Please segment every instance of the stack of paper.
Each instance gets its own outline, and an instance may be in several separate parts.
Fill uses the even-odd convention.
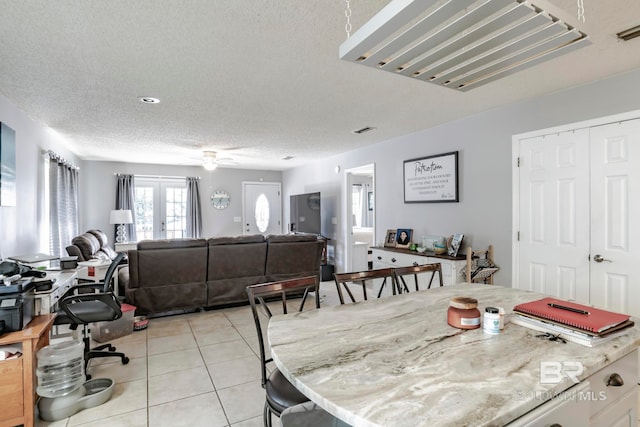
[[[557,335],[569,341],[591,347],[601,344],[626,333],[626,329],[634,325],[634,322],[630,320],[630,316],[553,298],[545,298],[514,306],[514,314],[511,320],[513,323],[539,331]]]

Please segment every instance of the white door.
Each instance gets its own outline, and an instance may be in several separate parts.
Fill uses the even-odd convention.
[[[186,184],[183,179],[177,180],[167,179],[163,180],[153,179],[136,179],[135,186],[135,200],[136,232],[138,240],[176,238],[182,238],[186,236],[186,199],[187,195]]]
[[[591,303],[600,307],[637,316],[640,315],[640,247],[640,119],[591,128],[591,165],[592,171],[591,200]]]
[[[282,234],[282,214],[281,183],[256,182],[243,182],[243,198],[244,202],[243,211],[243,231],[244,235],[259,234],[267,235],[272,234]]]
[[[620,122],[519,140],[518,146],[520,161],[517,203],[519,234],[514,277],[519,288],[553,295],[636,316],[640,316],[640,269],[634,269],[634,263],[640,262],[640,204],[637,196],[640,192],[640,119]]]
[[[520,213],[518,283],[520,288],[552,295],[585,303],[589,302],[589,153],[589,137],[587,129],[527,139],[520,142],[519,178],[520,184]]]

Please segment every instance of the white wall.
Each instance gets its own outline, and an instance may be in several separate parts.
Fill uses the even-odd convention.
[[[234,217],[242,217],[242,181],[282,182],[282,173],[278,171],[259,171],[238,169],[218,168],[214,171],[207,171],[199,166],[175,166],[112,162],[86,161],[86,167],[81,172],[81,180],[89,183],[81,194],[81,210],[83,212],[80,231],[95,228],[105,230],[112,241],[115,233],[114,226],[109,225],[109,213],[115,206],[116,173],[129,174],[179,177],[196,176],[201,178],[200,186],[203,227],[203,237],[242,235],[242,222],[234,222]],[[223,210],[214,209],[210,201],[211,193],[218,188],[227,191],[230,196],[230,206]]]
[[[340,165],[342,171],[375,162],[375,188],[376,234],[379,240],[384,237],[386,228],[413,228],[417,239],[426,234],[435,235],[465,234],[464,244],[479,248],[494,244],[496,262],[502,268],[496,277],[496,284],[510,285],[512,232],[511,220],[512,194],[511,136],[516,134],[633,110],[640,108],[640,70],[613,78],[485,112],[413,134],[399,137],[347,153],[318,161],[313,164],[283,172],[285,205],[289,194],[305,191],[322,191],[323,231],[336,245],[336,264],[338,271],[343,271],[344,218],[346,214],[344,203],[344,172],[334,173],[335,166]],[[453,151],[459,151],[459,203],[403,204],[403,160]],[[329,219],[334,216],[338,218],[339,225],[332,225]]]
[[[26,115],[4,97],[0,95],[0,122],[4,123],[15,131],[16,143],[16,176],[17,200],[16,207],[0,206],[0,259],[15,255],[20,255],[40,251],[40,241],[41,225],[46,223],[42,218],[42,179],[43,167],[42,150],[51,150],[71,162],[82,168],[82,162],[67,149],[63,138],[45,126],[34,122]]]

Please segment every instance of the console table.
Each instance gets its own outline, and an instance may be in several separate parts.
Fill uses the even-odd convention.
[[[22,425],[29,427],[34,426],[34,413],[36,398],[36,377],[35,373],[36,363],[36,354],[39,349],[49,344],[49,334],[56,314],[46,314],[35,317],[23,330],[6,334],[0,337],[0,345],[22,345],[22,356],[0,362],[0,400],[2,408],[0,412],[0,427]]]
[[[464,281],[461,274],[462,269],[466,267],[466,256],[462,255],[454,257],[447,255],[441,255],[430,252],[419,253],[405,249],[377,247],[371,247],[374,269],[402,267],[432,263],[440,263],[442,267],[443,283],[445,286],[459,283]]]

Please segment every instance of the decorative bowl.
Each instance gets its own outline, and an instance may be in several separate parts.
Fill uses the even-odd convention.
[[[444,245],[440,245],[436,244],[435,246],[434,244],[434,252],[437,254],[443,254],[446,252],[446,248]]]
[[[422,246],[418,246],[417,245],[416,250],[418,253],[422,253],[426,252],[427,248]]]

